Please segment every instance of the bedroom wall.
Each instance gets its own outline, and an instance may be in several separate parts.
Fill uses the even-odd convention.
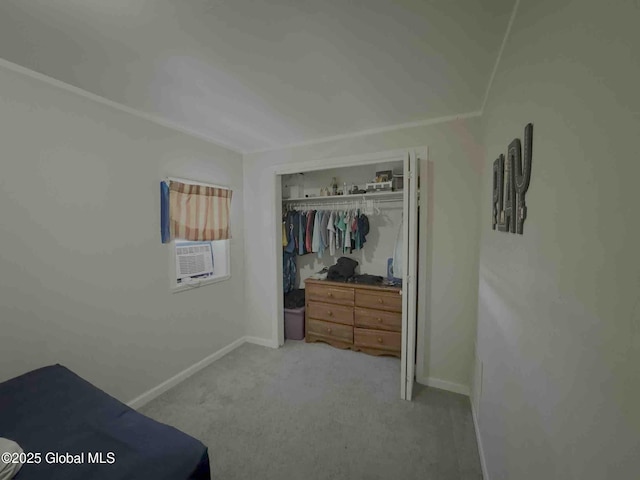
[[[356,137],[305,146],[245,155],[245,204],[253,206],[245,212],[246,237],[255,240],[246,242],[245,257],[247,273],[245,286],[249,335],[267,339],[276,338],[272,328],[272,313],[276,307],[272,287],[276,274],[265,252],[275,251],[273,236],[276,221],[271,212],[273,191],[272,170],[275,165],[303,163],[311,160],[377,152],[415,146],[429,146],[429,163],[422,161],[421,174],[429,189],[428,208],[423,208],[420,220],[422,233],[431,230],[431,235],[422,235],[420,248],[431,278],[431,284],[425,286],[425,309],[420,312],[427,325],[425,332],[426,354],[423,360],[424,376],[436,381],[446,382],[448,387],[467,389],[469,384],[475,334],[477,294],[478,217],[481,211],[478,204],[480,185],[481,150],[477,143],[479,120],[475,118]],[[428,278],[424,269],[419,279],[424,286]],[[428,225],[427,209],[431,209],[430,220]]]
[[[128,401],[243,336],[244,332],[244,262],[242,156],[158,125],[0,66],[0,239],[0,381],[48,364],[62,363],[120,400]],[[231,280],[173,295],[169,290],[169,247],[160,243],[159,224],[159,180],[168,174],[231,186],[234,192],[232,204]]]
[[[484,378],[477,412],[483,449],[490,479],[637,479],[640,468],[640,307],[640,269],[637,179],[640,175],[637,141],[640,136],[640,66],[638,59],[640,12],[639,2],[559,1],[522,0],[482,118],[487,162],[483,179],[477,347]],[[528,215],[522,236],[493,231],[490,224],[491,164],[514,137],[522,137],[526,123],[534,123],[532,183],[527,194]]]

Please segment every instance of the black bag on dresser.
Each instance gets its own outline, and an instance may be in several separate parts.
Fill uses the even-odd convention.
[[[342,282],[346,282],[353,276],[355,272],[355,268],[358,266],[358,262],[350,258],[346,257],[341,257],[337,260],[336,264],[328,268],[327,280],[337,281]]]

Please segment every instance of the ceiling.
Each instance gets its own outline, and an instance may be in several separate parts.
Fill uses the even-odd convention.
[[[243,153],[317,140],[323,138],[480,111],[515,0],[63,0],[0,0],[0,57],[4,59],[173,124]]]

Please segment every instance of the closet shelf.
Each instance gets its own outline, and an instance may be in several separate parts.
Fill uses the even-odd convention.
[[[357,199],[376,199],[399,200],[403,199],[403,191],[386,191],[384,192],[370,192],[363,194],[334,195],[326,196],[307,197],[282,199],[283,203],[305,202],[307,203],[319,201],[333,202],[345,200],[345,201]]]

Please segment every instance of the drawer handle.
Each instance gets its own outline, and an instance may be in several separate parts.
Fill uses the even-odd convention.
[[[380,337],[377,338],[378,343],[382,343],[383,341],[384,340]]]
[[[328,333],[331,333],[332,331],[332,329],[328,327],[327,330]]]
[[[332,292],[328,292],[327,295],[329,297],[333,297],[333,296]]]
[[[382,298],[378,298],[378,303],[383,304],[383,299]]]
[[[329,311],[327,312],[328,316],[333,316],[333,312],[331,311]]]
[[[383,319],[381,318],[377,318],[377,321],[380,323],[384,322],[383,321]]]

